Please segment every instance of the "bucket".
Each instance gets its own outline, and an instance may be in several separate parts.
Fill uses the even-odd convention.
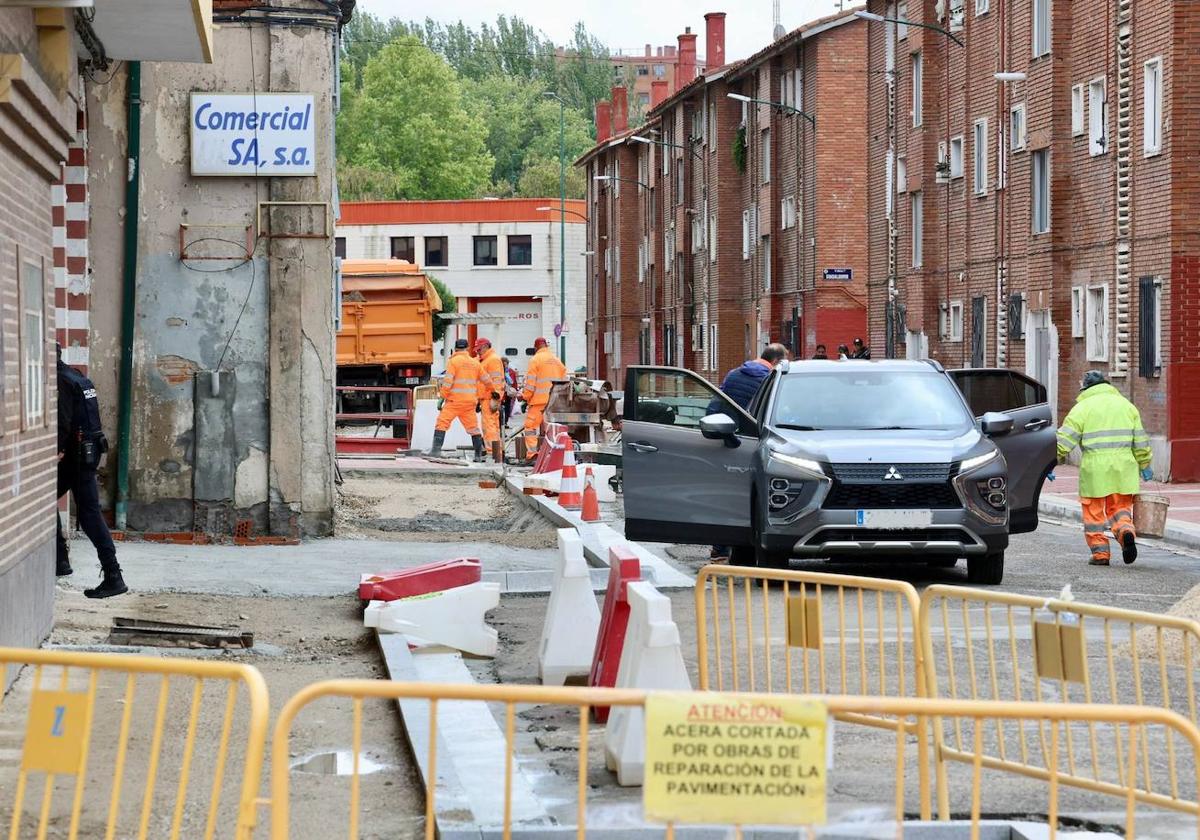
[[[1163,538],[1164,534],[1168,510],[1170,503],[1169,498],[1163,495],[1147,493],[1142,493],[1135,498],[1133,509],[1133,516],[1135,528],[1139,537]]]

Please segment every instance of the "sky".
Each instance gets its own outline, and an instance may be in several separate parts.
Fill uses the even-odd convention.
[[[768,44],[772,40],[773,18],[773,0],[711,0],[574,0],[570,2],[539,0],[438,0],[434,3],[405,0],[358,0],[358,8],[380,17],[423,20],[428,16],[447,23],[462,20],[472,27],[485,20],[493,21],[501,14],[521,17],[540,29],[558,44],[569,39],[575,23],[580,20],[613,51],[641,54],[646,43],[658,46],[676,43],[676,37],[689,25],[698,36],[698,50],[704,51],[704,12],[726,11],[726,51],[729,60],[745,58]],[[790,30],[809,21],[838,11],[838,0],[780,0],[781,23]],[[854,4],[847,0],[846,8]]]

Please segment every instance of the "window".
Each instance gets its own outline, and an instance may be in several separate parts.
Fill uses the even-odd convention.
[[[1050,202],[1049,149],[1042,149],[1031,153],[1031,197],[1032,231],[1036,234],[1044,233],[1050,231]]]
[[[1086,340],[1088,361],[1108,361],[1108,352],[1109,315],[1108,308],[1108,285],[1088,286],[1086,293]]]
[[[1161,280],[1154,277],[1142,277],[1139,281],[1140,294],[1139,305],[1139,374],[1144,377],[1155,377],[1161,375]]]
[[[959,178],[963,176],[963,138],[961,135],[950,139],[949,166],[950,178]]]
[[[665,75],[665,65],[661,64],[655,64],[653,67],[653,73],[654,77],[659,78],[663,78]]]
[[[1084,86],[1080,84],[1072,86],[1071,93],[1071,124],[1072,136],[1079,136],[1085,134],[1084,97]]]
[[[410,236],[402,237],[391,237],[390,243],[391,259],[403,260],[411,263],[415,263],[414,243],[414,237]]]
[[[46,365],[45,356],[46,335],[44,269],[40,258],[21,261],[21,333],[24,407],[23,418],[23,429],[42,423],[45,419]]]
[[[638,283],[644,282],[645,274],[647,266],[647,240],[644,236],[642,241],[639,245],[638,254]]]
[[[769,183],[771,179],[771,150],[770,133],[769,129],[764,129],[761,134],[761,156],[762,178],[762,183]]]
[[[789,71],[785,70],[781,72],[780,81],[780,95],[779,102],[785,106],[792,105],[794,98],[794,94],[792,90],[793,78]]]
[[[649,69],[647,65],[636,65],[636,75],[640,77],[649,75]]]
[[[335,256],[346,260],[346,237],[335,237]]]
[[[788,229],[795,226],[797,222],[795,196],[788,196],[783,199],[781,203],[781,225],[783,229]]]
[[[424,237],[425,257],[425,266],[429,266],[444,267],[448,266],[448,237]]]
[[[1014,151],[1023,150],[1026,145],[1026,113],[1024,103],[1018,103],[1011,108],[1010,115],[1010,148]]]
[[[698,428],[700,420],[708,414],[708,404],[714,400],[726,406],[724,413],[736,419],[742,418],[744,414],[729,398],[709,383],[689,371],[642,371],[637,373],[633,397],[626,391],[626,419],[683,428]],[[676,345],[676,338],[670,326],[664,326],[663,342],[667,365],[672,364]]]
[[[963,339],[963,323],[964,309],[962,300],[954,300],[949,303],[948,314],[945,333],[947,340],[954,342],[961,342]]]
[[[912,122],[914,128],[922,125],[922,57],[920,52],[911,54],[912,94]]]
[[[647,93],[639,93],[637,101],[639,105],[643,108],[647,108],[650,103],[650,95]]]
[[[1009,294],[1006,320],[1008,336],[1014,340],[1023,340],[1025,336],[1025,299],[1022,293]]]
[[[762,290],[768,293],[771,289],[771,258],[770,235],[765,235],[761,237],[762,281]]]
[[[950,0],[949,5],[949,27],[951,31],[960,31],[964,25],[964,6],[965,4],[964,0]]]
[[[743,260],[749,260],[751,248],[750,210],[744,210],[742,216],[742,256]]]
[[[705,122],[703,112],[700,108],[692,112],[691,119],[691,135],[692,139],[699,142],[703,142]]]
[[[935,168],[935,183],[945,183],[949,181],[949,173],[950,167],[948,159],[948,150],[946,142],[939,142],[937,149],[937,158]]]
[[[716,324],[710,324],[709,329],[710,334],[709,339],[709,369],[716,371],[719,367],[718,338],[718,328]]]
[[[902,21],[908,21],[908,7],[906,2],[902,2],[897,6],[896,19]],[[896,25],[896,35],[897,39],[902,40],[906,38],[908,33],[908,27],[907,23],[900,23]]]
[[[708,241],[710,263],[716,263],[717,259],[717,213],[709,214]]]
[[[1050,51],[1051,4],[1052,0],[1032,0],[1032,56],[1037,57],[1048,55]]]
[[[532,248],[530,235],[509,235],[507,239],[508,257],[508,266],[528,266],[532,264]]]
[[[966,432],[974,423],[958,389],[947,376],[932,370],[901,370],[867,369],[833,365],[822,370],[781,377],[773,398],[771,422],[776,425],[792,425],[827,430],[852,431],[886,428]],[[885,461],[879,465],[881,473],[889,468]]]
[[[497,249],[497,236],[473,236],[474,256],[474,266],[495,266],[498,264]]]
[[[1089,84],[1088,95],[1089,115],[1089,154],[1093,156],[1103,155],[1106,150],[1106,87],[1104,78],[1093,79]]]
[[[675,189],[675,201],[676,205],[683,205],[684,201],[685,185],[684,174],[684,168],[682,163],[676,168]]]
[[[899,195],[907,192],[907,175],[906,156],[901,155],[896,158],[896,190]]]
[[[1162,150],[1162,58],[1154,58],[1144,63],[1144,89],[1143,116],[1144,152],[1146,156],[1159,154]]]
[[[691,235],[691,253],[695,254],[704,251],[704,219],[698,214],[692,216],[690,221]]]
[[[987,132],[988,122],[986,118],[975,121],[973,132],[973,188],[976,195],[983,195],[987,193],[988,179],[988,147]]]
[[[1071,291],[1071,334],[1073,338],[1082,338],[1086,336],[1085,319],[1085,289],[1081,286],[1074,286]]]
[[[985,14],[990,10],[990,4],[989,0],[976,0],[975,5],[975,12],[977,16]]]
[[[803,72],[802,67],[796,67],[793,72],[793,78],[792,89],[793,99],[790,104],[798,110],[803,110]]]
[[[912,235],[912,267],[917,268],[921,267],[923,260],[923,194],[919,191],[915,191],[910,198],[911,207]]]

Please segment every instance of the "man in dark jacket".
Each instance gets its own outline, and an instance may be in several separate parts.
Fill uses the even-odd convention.
[[[59,498],[69,492],[74,500],[79,524],[95,547],[102,567],[101,585],[83,592],[87,598],[108,598],[128,591],[116,558],[115,545],[101,511],[96,469],[107,445],[99,428],[99,410],[94,386],[86,377],[63,363],[59,347],[57,365],[58,391],[58,468],[57,485]],[[56,510],[57,532],[57,576],[72,575],[67,545],[62,529],[61,518]]]
[[[854,338],[853,345],[854,348],[852,358],[857,359],[871,359],[871,353],[870,348],[865,346],[862,337]]]
[[[721,385],[721,391],[740,407],[746,409],[754,398],[763,382],[777,364],[788,357],[788,350],[783,344],[773,343],[764,348],[759,358],[747,361],[727,374]],[[729,546],[712,546],[710,558],[716,560],[727,560],[730,554]],[[707,414],[723,413],[724,403],[718,398],[714,398],[709,404]]]

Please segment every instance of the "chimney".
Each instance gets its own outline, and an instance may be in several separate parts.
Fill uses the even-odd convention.
[[[595,104],[595,114],[596,136],[597,143],[603,142],[609,139],[612,135],[611,112],[611,106],[609,102],[605,101],[597,101]]]
[[[645,44],[645,50],[644,57],[648,58],[652,57],[652,44]]]
[[[654,80],[651,85],[651,96],[650,105],[651,109],[655,108],[663,102],[668,96],[668,82],[665,80]]]
[[[611,108],[612,130],[613,135],[621,133],[628,129],[627,91],[624,87],[614,86],[611,91]]]
[[[722,12],[710,12],[705,15],[706,27],[706,67],[714,70],[726,65],[725,52],[725,22],[726,14]]]
[[[696,43],[697,35],[691,32],[691,27],[685,27],[685,33],[678,36],[678,57],[676,77],[676,90],[681,89],[690,83],[695,79],[696,65]]]

